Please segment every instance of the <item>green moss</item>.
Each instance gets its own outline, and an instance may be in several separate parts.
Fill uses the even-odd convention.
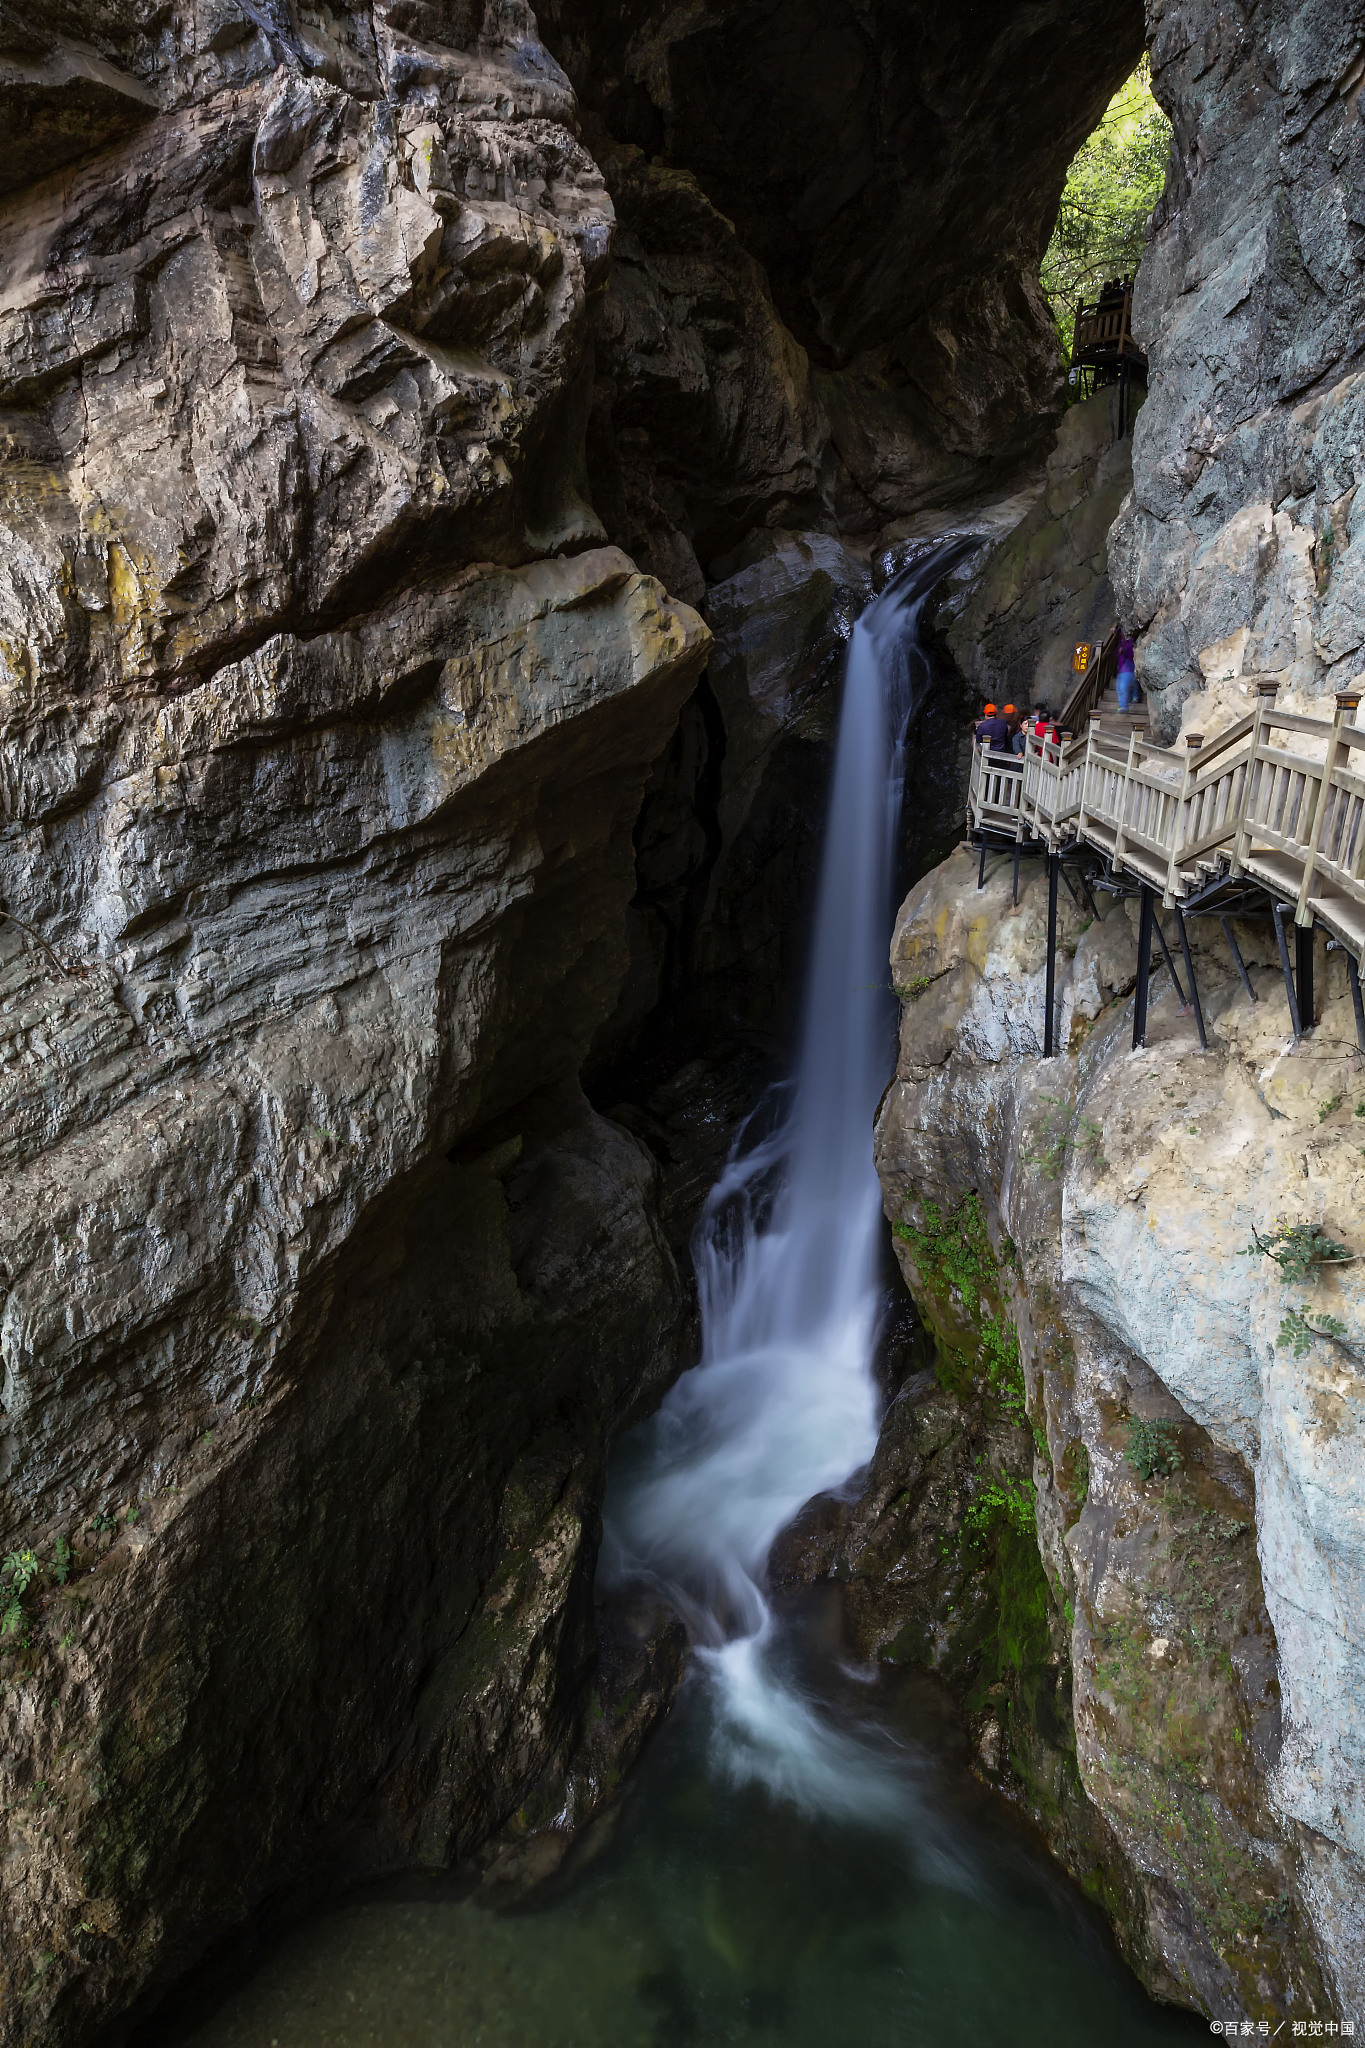
[[[924,1203],[924,1228],[899,1222],[893,1231],[909,1248],[918,1280],[917,1301],[935,1339],[937,1376],[944,1387],[962,1398],[969,1395],[983,1377],[992,1398],[1012,1422],[1025,1423],[1024,1383],[1016,1330],[1005,1309],[999,1264],[990,1243],[981,1196],[972,1191],[949,1211],[933,1201]]]
[[[1045,1673],[1050,1678],[1050,1590],[1042,1564],[1036,1536],[1034,1490],[1031,1481],[1004,1476],[979,1485],[963,1520],[963,1550],[984,1573],[988,1595],[986,1623],[971,1646],[979,1660],[967,1702],[972,1711],[982,1711],[989,1696],[1005,1687],[1010,1697],[1009,1718],[1013,1735],[1019,1715],[1030,1724],[1035,1717],[1038,1685]]]
[[[1049,1626],[1050,1594],[1034,1531],[1010,1525],[1000,1531],[993,1582],[998,1595],[997,1662],[1000,1677],[1011,1670],[1023,1678],[1049,1663],[1050,1641]]]

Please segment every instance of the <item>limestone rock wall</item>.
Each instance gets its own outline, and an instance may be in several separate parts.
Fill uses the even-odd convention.
[[[1046,880],[1035,868],[1012,909],[1009,861],[1001,859],[978,894],[974,859],[958,853],[919,885],[901,908],[891,959],[904,1006],[898,1072],[878,1118],[877,1159],[903,1270],[932,1321],[943,1317],[921,1249],[975,1198],[983,1205],[1024,1368],[1039,1542],[1070,1674],[1076,1769],[1116,1854],[1119,1934],[1148,1982],[1219,2017],[1361,2016],[1365,1847],[1359,1826],[1362,1569],[1365,1562],[1359,1481],[1365,1420],[1361,1127],[1365,1083],[1340,956],[1319,957],[1320,1016],[1312,1036],[1293,1046],[1270,925],[1238,927],[1259,1002],[1243,994],[1215,920],[1190,923],[1211,1044],[1205,1053],[1160,971],[1146,1049],[1130,1050],[1136,931],[1127,904],[1101,898],[1098,922],[1062,896],[1061,1055],[1041,1061]],[[1254,1235],[1318,1224],[1357,1261],[1295,1277],[1254,1249]],[[1028,1728],[1011,1726],[1016,1782],[1029,1786]],[[1333,1317],[1337,1334],[1295,1338],[1291,1316]],[[981,1374],[999,1348],[977,1328]]]
[[[1138,281],[1134,323],[1152,362],[1151,396],[1135,430],[1133,497],[1111,537],[1110,558],[1120,610],[1142,627],[1138,666],[1170,735],[1184,720],[1210,732],[1243,712],[1258,674],[1282,677],[1282,693],[1308,699],[1344,685],[1361,669],[1360,366],[1362,59],[1365,17],[1357,4],[1333,10],[1291,4],[1218,6],[1150,0],[1154,88],[1175,124],[1173,167]],[[1210,692],[1182,713],[1189,695]]]

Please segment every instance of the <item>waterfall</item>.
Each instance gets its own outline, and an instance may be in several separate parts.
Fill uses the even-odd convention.
[[[845,1487],[873,1455],[880,1419],[872,1361],[878,1332],[881,1195],[871,1153],[875,1111],[893,1066],[895,1006],[886,980],[906,728],[930,675],[917,630],[923,606],[965,544],[936,543],[865,609],[850,638],[797,1069],[776,1117],[752,1119],[707,1201],[694,1242],[703,1336],[701,1363],[683,1375],[630,1447],[607,1499],[603,1573],[608,1580],[649,1579],[683,1616],[717,1699],[715,1758],[731,1776],[763,1779],[774,1792],[813,1810],[885,1820],[900,1798],[874,1745],[838,1729],[784,1677],[764,1575],[774,1538],[813,1496]]]

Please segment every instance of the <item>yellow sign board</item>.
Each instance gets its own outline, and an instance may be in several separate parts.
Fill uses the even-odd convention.
[[[1089,643],[1077,643],[1074,649],[1072,660],[1073,671],[1083,673],[1088,666],[1091,658],[1092,648]]]

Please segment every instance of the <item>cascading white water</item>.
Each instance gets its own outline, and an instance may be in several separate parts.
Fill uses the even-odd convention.
[[[743,1137],[707,1202],[694,1244],[703,1332],[702,1361],[675,1384],[607,1499],[604,1575],[653,1580],[683,1615],[717,1692],[717,1757],[732,1775],[764,1779],[774,1792],[820,1811],[885,1818],[898,1799],[874,1750],[841,1732],[776,1673],[765,1569],[774,1539],[810,1498],[843,1487],[871,1457],[879,1425],[872,1365],[879,1311],[878,1262],[881,1198],[872,1155],[873,1117],[892,1066],[894,1008],[886,987],[894,853],[901,802],[905,727],[929,674],[917,633],[920,611],[963,543],[933,546],[863,612],[850,641],[797,1073],[779,1127],[756,1143]]]

